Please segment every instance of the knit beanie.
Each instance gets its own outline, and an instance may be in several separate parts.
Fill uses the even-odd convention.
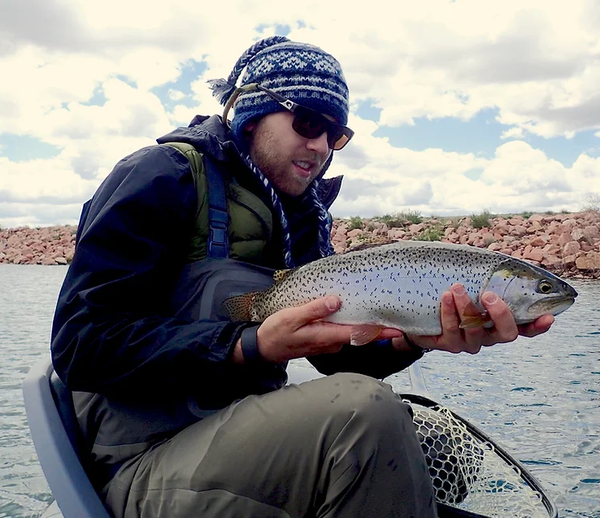
[[[237,88],[237,81],[244,70],[240,86],[258,83],[301,105],[332,117],[341,124],[346,125],[349,111],[349,97],[348,88],[340,64],[334,57],[315,46],[304,43],[293,42],[282,36],[274,36],[259,41],[246,50],[238,60],[228,78],[208,81],[214,96],[225,106]],[[292,253],[292,238],[284,209],[279,196],[269,181],[252,160],[246,149],[243,128],[251,121],[271,113],[286,110],[279,103],[263,92],[257,91],[242,91],[233,104],[234,114],[231,125],[231,132],[240,149],[240,157],[270,197],[274,210],[278,214],[282,230],[284,262],[288,268],[295,267],[295,262]],[[315,179],[309,188],[308,195],[317,209],[319,253],[323,258],[334,253],[331,241],[331,218],[317,195],[319,180]],[[333,157],[333,152],[321,171],[321,177],[329,166]]]
[[[240,75],[244,71],[239,87],[253,83],[258,83],[301,105],[330,116],[343,125],[347,124],[349,108],[349,97],[348,88],[340,64],[335,58],[318,47],[306,43],[294,42],[282,36],[273,36],[259,41],[244,52],[235,65],[226,82],[222,80],[210,82],[213,93],[224,105],[235,90],[236,84]],[[242,92],[233,105],[234,115],[231,125],[231,130],[238,143],[242,142],[242,132],[247,123],[270,113],[286,110],[279,103],[262,91]]]

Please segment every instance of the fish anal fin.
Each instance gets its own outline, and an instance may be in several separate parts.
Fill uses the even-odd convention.
[[[353,325],[351,333],[351,345],[358,346],[366,344],[376,339],[384,328],[384,326],[373,324],[363,324],[359,325]]]
[[[248,321],[252,320],[250,311],[256,295],[259,292],[252,292],[240,295],[229,298],[224,301],[223,305],[232,321]]]

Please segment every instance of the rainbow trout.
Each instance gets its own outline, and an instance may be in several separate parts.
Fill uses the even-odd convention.
[[[232,297],[224,302],[232,320],[248,320],[260,322],[281,309],[298,306],[327,295],[338,295],[342,301],[341,309],[324,320],[353,326],[352,344],[360,345],[376,339],[383,328],[395,328],[417,335],[441,335],[440,307],[441,295],[455,283],[463,284],[474,305],[462,317],[461,327],[491,326],[492,322],[480,301],[480,296],[486,291],[493,291],[506,302],[518,324],[528,323],[547,313],[556,315],[571,307],[577,295],[576,290],[560,278],[539,267],[503,254],[475,247],[434,242],[401,241],[394,243],[327,257],[290,270],[282,270],[275,273],[273,285],[268,290]]]

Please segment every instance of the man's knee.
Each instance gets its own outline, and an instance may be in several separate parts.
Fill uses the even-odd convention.
[[[317,380],[320,386],[315,386],[315,392],[320,395],[320,407],[328,416],[335,415],[344,420],[351,418],[355,422],[365,424],[369,430],[381,432],[391,429],[397,433],[415,433],[409,408],[392,389],[389,385],[368,376],[352,373],[340,373]]]

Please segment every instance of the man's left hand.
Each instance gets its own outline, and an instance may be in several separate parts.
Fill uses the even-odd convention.
[[[441,304],[441,314],[442,334],[437,336],[409,336],[412,342],[425,349],[432,349],[443,350],[455,353],[464,352],[475,354],[479,352],[482,346],[487,346],[514,341],[519,335],[531,337],[548,331],[554,321],[554,316],[545,314],[529,324],[517,325],[509,308],[505,302],[493,292],[484,293],[481,300],[494,325],[490,327],[460,328],[462,317],[473,303],[462,285],[454,284],[449,291],[443,294]],[[406,350],[403,338],[393,338],[393,345],[399,349]]]

